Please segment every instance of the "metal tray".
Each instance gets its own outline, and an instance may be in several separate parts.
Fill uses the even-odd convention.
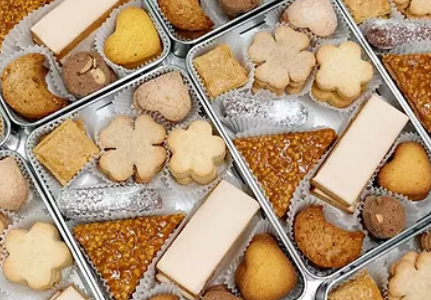
[[[49,202],[58,216],[60,224],[64,230],[67,237],[75,254],[83,266],[81,270],[88,285],[92,287],[93,294],[97,300],[104,300],[106,296],[104,289],[101,285],[97,275],[92,270],[74,238],[67,222],[61,215],[56,204],[56,197],[51,191],[47,184],[43,179],[42,174],[38,173],[38,164],[32,156],[31,151],[32,150],[29,146],[29,141],[36,137],[38,129],[48,128],[55,123],[72,117],[79,112],[89,116],[86,120],[90,120],[96,124],[105,116],[113,114],[113,108],[112,101],[114,94],[113,92],[100,101],[95,100],[83,106],[74,110],[63,116],[40,127],[31,133],[28,139],[26,150],[28,156],[31,164],[36,173],[38,179]],[[139,77],[123,86],[124,89],[136,83],[152,79],[156,75],[168,70],[176,70],[181,72],[184,78],[190,83],[190,87],[194,87],[186,71],[176,66],[161,66],[146,74]],[[300,285],[300,296],[287,298],[291,300],[302,298],[305,292],[306,286],[305,276],[298,267],[298,281]],[[95,184],[94,178],[89,178],[84,176],[78,181],[87,185]],[[203,102],[198,92],[192,90],[192,96],[195,97],[198,101]]]
[[[404,234],[411,235],[415,234],[414,226],[413,231],[408,230],[399,236],[389,240],[368,251],[355,261],[348,265],[324,276],[317,275],[308,269],[298,250],[297,251],[292,242],[284,231],[281,223],[274,213],[263,191],[248,168],[241,155],[234,146],[232,136],[228,128],[220,120],[212,107],[204,86],[201,84],[192,62],[197,55],[204,52],[202,47],[207,47],[208,50],[215,46],[221,41],[232,40],[245,43],[252,36],[263,27],[266,12],[262,12],[244,24],[240,24],[227,33],[221,33],[204,42],[199,44],[192,48],[187,57],[186,61],[189,72],[204,100],[203,107],[214,123],[225,140],[233,156],[242,175],[247,183],[252,189],[267,215],[275,225],[280,236],[282,237],[296,262],[307,275],[307,281],[313,286],[328,280],[336,278],[356,265],[370,260],[383,250],[397,242]],[[328,118],[322,110],[312,110],[315,115],[315,126],[329,126],[333,128],[341,130],[344,128],[347,117],[343,120],[338,118]],[[391,105],[399,108],[398,102],[395,100],[393,89],[384,82],[379,89],[379,93],[386,98]],[[351,34],[351,40],[355,41],[363,47],[365,54],[369,56],[368,52],[356,29],[349,23]],[[431,214],[425,218],[421,219],[416,226],[420,226],[427,224],[431,221]],[[291,0],[286,0],[271,9],[276,9],[285,4],[291,2]],[[313,291],[307,291],[307,296],[312,295]],[[227,35],[235,35],[234,38],[226,38]],[[414,127],[410,124],[407,128],[411,130]],[[423,137],[423,131],[418,133]],[[339,5],[335,1],[334,5]],[[371,56],[370,60],[374,62]]]
[[[117,89],[129,81],[132,80],[144,72],[156,66],[165,60],[169,54],[171,47],[171,42],[167,33],[161,23],[152,10],[148,8],[147,2],[142,0],[143,6],[150,15],[155,25],[161,39],[163,50],[159,58],[136,71],[124,77],[119,79],[110,85],[103,88],[97,91],[92,94],[72,102],[67,106],[53,113],[46,117],[36,121],[29,121],[22,117],[10,108],[4,99],[0,91],[0,101],[3,105],[10,120],[17,125],[24,127],[37,127],[64,114],[65,113],[78,107],[85,103],[90,102],[111,93],[112,91]]]
[[[431,134],[424,128],[403,94],[399,89],[396,83],[392,79],[391,75],[390,75],[377,55],[374,51],[372,47],[368,42],[359,27],[354,20],[350,13],[348,9],[343,2],[343,0],[336,0],[339,6],[342,10],[345,15],[346,20],[349,24],[352,31],[360,42],[364,50],[372,61],[379,72],[382,78],[385,82],[387,86],[391,89],[393,95],[397,100],[405,112],[409,117],[412,123],[416,129],[423,139],[428,148],[431,149]]]
[[[9,138],[10,138],[11,132],[11,124],[4,109],[2,105],[0,103],[0,119],[1,123],[0,128],[2,128],[2,131],[0,135],[0,148],[4,145],[5,145]]]
[[[192,46],[203,41],[212,36],[219,33],[228,31],[232,26],[245,22],[257,13],[259,13],[263,11],[267,11],[276,4],[282,0],[265,0],[266,2],[258,7],[218,27],[203,35],[198,38],[190,40],[186,40],[179,38],[173,29],[171,24],[168,20],[162,13],[158,5],[157,0],[146,0],[151,9],[153,10],[159,19],[168,35],[172,41],[172,52],[177,56],[184,58]],[[215,0],[207,0],[210,1],[217,1]]]

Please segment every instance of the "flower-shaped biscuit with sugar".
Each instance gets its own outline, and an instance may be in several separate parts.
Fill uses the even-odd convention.
[[[167,153],[166,149],[159,145],[166,139],[166,130],[162,125],[158,124],[148,115],[141,115],[134,122],[132,118],[125,116],[119,116],[114,119],[109,126],[101,131],[99,138],[101,147],[106,151],[101,157],[99,163],[99,169],[112,180],[118,182],[124,181],[135,175],[135,180],[139,183],[148,183],[152,178],[162,167],[167,157]]]
[[[66,268],[72,265],[73,261],[71,254],[65,243],[61,241],[58,231],[55,226],[49,223],[36,222],[29,231],[18,229],[14,229],[9,232],[6,237],[5,242],[6,249],[9,255],[4,261],[3,266],[3,272],[6,278],[12,282],[27,285],[32,289],[41,290],[45,290],[50,288],[56,283],[60,281],[62,276],[61,271]]]
[[[392,277],[389,281],[389,300],[420,300],[429,299],[429,295],[431,294],[431,281],[430,277],[431,263],[431,252],[425,252],[419,253],[413,252],[408,252],[398,261],[393,264],[391,268],[391,275]]]
[[[280,26],[275,29],[274,38],[270,32],[262,31],[257,33],[248,51],[249,58],[258,66],[255,72],[255,79],[253,91],[256,92],[260,89],[268,89],[280,96],[286,90],[290,95],[301,91],[312,70],[316,63],[315,57],[313,53],[305,50],[310,44],[310,40],[306,34],[298,32],[287,26]]]
[[[202,185],[209,184],[217,178],[217,167],[223,163],[226,155],[226,146],[223,140],[218,136],[214,136],[212,126],[206,121],[199,120],[194,122],[186,129],[178,128],[172,131],[168,137],[167,144],[173,155],[169,163],[169,168],[172,174],[178,183],[186,185],[195,181]]]

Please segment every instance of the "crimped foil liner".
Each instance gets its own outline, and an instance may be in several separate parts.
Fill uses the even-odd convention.
[[[201,113],[201,109],[197,93],[187,74],[184,70],[177,67],[168,66],[155,73],[149,78],[140,80],[117,93],[112,102],[116,113],[124,114],[130,114],[136,117],[142,114],[147,114],[168,129],[176,125],[176,123],[169,121],[158,112],[153,112],[137,109],[135,106],[133,97],[136,90],[139,87],[144,83],[154,79],[165,74],[176,71],[181,73],[184,84],[188,87],[189,93],[192,103],[191,109],[185,118],[185,119],[180,122],[185,122],[196,117]]]
[[[217,98],[222,96],[227,93],[233,90],[238,91],[248,91],[252,88],[254,80],[254,66],[244,55],[244,45],[248,45],[251,41],[251,37],[247,36],[248,37],[241,36],[239,32],[233,31],[227,34],[226,34],[215,40],[211,41],[207,41],[200,44],[192,48],[189,52],[188,56],[192,63],[194,59],[207,53],[214,49],[223,44],[228,44],[234,55],[234,56],[243,67],[248,73],[248,81],[242,86],[238,88],[228,91],[223,94],[218,96]],[[212,99],[205,87],[204,80],[199,74],[193,64],[193,68],[187,71],[192,72],[199,81],[200,84],[205,92],[205,96],[209,99]]]
[[[0,290],[7,295],[9,300],[19,300],[23,299],[30,300],[46,300],[54,292],[70,285],[70,277],[75,267],[71,266],[62,270],[62,280],[47,291],[37,291],[32,289],[27,286],[10,282],[0,270]],[[25,229],[29,230],[35,222],[45,222],[52,223],[52,219],[43,209],[32,211],[32,212],[18,220],[13,224],[9,226],[7,230],[3,234],[0,243],[3,249],[2,256],[2,263],[7,258],[8,254],[5,248],[4,242],[7,235],[11,230],[20,229]]]
[[[139,297],[149,289],[155,285],[156,265],[166,250],[178,234],[184,224],[184,219],[167,239],[152,261],[150,265],[148,265],[147,269],[136,288],[130,299],[135,300],[141,299]],[[159,209],[161,210],[150,211],[137,214],[125,214],[121,217],[115,216],[107,216],[99,218],[95,218],[90,222],[68,222],[68,227],[72,228],[80,224],[97,222],[133,219],[140,217],[146,217],[168,215],[172,215],[181,213],[185,215],[187,214],[184,212],[171,209]],[[110,289],[106,281],[94,265],[82,246],[78,243],[80,250],[93,270],[99,278],[99,281],[103,287],[103,289],[108,295],[109,299],[113,299],[113,295],[111,294]]]
[[[8,56],[2,56],[2,60],[0,62],[0,73],[14,60],[20,57],[30,54],[36,53],[44,55],[46,59],[45,65],[48,67],[49,71],[46,77],[46,81],[48,85],[48,89],[53,93],[70,101],[74,101],[77,99],[69,93],[67,91],[62,80],[61,75],[59,63],[55,59],[52,52],[50,52],[47,48],[40,46],[31,46],[33,45],[21,49]]]
[[[381,77],[376,69],[373,64],[368,58],[361,48],[362,56],[362,60],[368,61],[373,67],[373,76],[371,80],[366,87],[361,93],[359,97],[352,101],[350,105],[345,108],[337,108],[330,105],[329,103],[317,100],[314,96],[311,89],[309,91],[309,96],[313,101],[322,106],[333,110],[338,112],[345,113],[350,113],[355,110],[362,105],[365,101],[369,99],[374,92],[379,88],[382,83]],[[323,40],[318,43],[319,47],[326,44],[337,46],[337,47],[347,40],[340,39],[338,40]],[[312,85],[314,85],[316,80],[317,70],[313,75]],[[316,53],[320,49],[316,48]]]
[[[236,270],[243,260],[247,249],[250,244],[255,236],[259,234],[268,234],[276,239],[281,249],[289,259],[299,275],[299,271],[296,269],[295,264],[291,259],[287,249],[285,247],[280,240],[274,228],[268,220],[260,219],[254,227],[251,233],[249,233],[246,242],[242,245],[242,249],[238,256],[235,258],[228,268],[222,275],[223,282],[234,295],[241,297],[241,293],[235,281],[235,274]],[[294,289],[280,300],[289,300],[298,299],[300,296],[304,287],[304,284],[301,280],[301,276],[298,276],[298,281]]]
[[[162,170],[162,182],[169,190],[179,194],[187,197],[198,198],[202,197],[214,188],[224,177],[228,171],[232,168],[233,164],[233,160],[227,148],[226,149],[226,155],[225,159],[223,163],[217,167],[217,171],[218,175],[216,179],[210,183],[206,185],[201,185],[196,182],[186,185],[179,184],[171,173],[169,167],[170,159],[172,155],[168,145],[166,145],[168,149],[168,158],[166,162],[165,166]],[[201,117],[197,117],[197,118],[186,121],[188,122],[183,122],[172,129],[168,134],[174,130],[178,128],[186,129],[194,122],[200,120],[206,121],[212,125],[208,119]]]
[[[39,144],[43,137],[49,134],[53,131],[68,119],[72,119],[76,121],[81,120],[85,118],[85,110],[71,116],[67,115],[63,117],[59,118],[52,122],[46,125],[40,127],[33,131],[31,135],[29,136],[27,145],[26,146],[26,151],[28,158],[31,162],[40,178],[48,188],[55,199],[60,195],[61,190],[70,186],[73,186],[75,180],[81,176],[85,172],[88,165],[92,163],[92,161],[96,159],[97,155],[93,156],[81,170],[76,174],[72,180],[71,180],[63,187],[51,173],[51,172],[42,165],[38,160],[32,150]],[[86,127],[89,138],[94,141],[94,138],[90,131]],[[88,122],[82,122],[88,126]]]
[[[290,208],[287,214],[287,228],[286,230],[291,241],[304,263],[307,269],[313,274],[320,277],[328,276],[337,270],[337,268],[325,269],[317,267],[309,260],[306,257],[301,251],[295,240],[294,231],[294,224],[296,216],[303,210],[308,207],[314,205],[323,206],[323,210],[325,218],[328,222],[343,230],[350,231],[360,231],[365,234],[363,241],[361,254],[363,254],[373,246],[367,231],[362,230],[355,216],[347,214],[312,195],[302,195],[302,197],[297,197],[293,198],[290,204]]]
[[[333,0],[331,2],[334,10],[337,16],[337,20],[338,24],[336,30],[330,35],[326,37],[321,37],[316,35],[309,30],[299,29],[299,31],[306,33],[312,37],[312,39],[318,41],[318,40],[333,39],[348,38],[350,35],[350,31],[348,26],[344,18],[343,13]],[[285,11],[295,0],[291,0],[286,2],[283,4],[272,10],[266,14],[265,21],[268,26],[273,27],[283,23],[280,22],[280,19]],[[290,25],[289,23],[285,25]]]
[[[403,132],[398,138],[391,149],[380,164],[374,173],[370,180],[368,184],[370,186],[377,186],[377,178],[378,174],[381,169],[390,159],[399,145],[406,142],[414,142],[420,144],[425,150],[431,163],[431,152],[425,145],[423,141],[418,134],[410,132]],[[419,210],[418,219],[428,214],[431,209],[431,193],[426,197],[422,200],[416,201],[412,201],[411,205]],[[391,193],[392,195],[408,199],[407,196],[395,193]],[[381,187],[381,190],[388,194],[391,192],[386,189]]]
[[[246,130],[262,126],[262,124],[274,123],[275,126],[300,127],[306,127],[312,124],[313,117],[310,108],[302,98],[278,97],[273,97],[272,93],[266,97],[255,95],[249,92],[245,93],[233,92],[225,95],[212,102],[212,106],[217,115],[222,122],[236,133],[246,131]],[[251,100],[256,101],[256,104],[268,102],[289,101],[296,104],[304,109],[298,109],[295,116],[289,115],[292,117],[289,123],[287,117],[285,122],[271,119],[270,117],[262,114],[254,117],[242,116],[232,117],[226,115],[225,101],[240,102]],[[281,112],[279,118],[280,120],[282,116]]]
[[[168,46],[169,44],[169,39],[154,16],[151,11],[149,11],[145,2],[140,0],[135,0],[124,4],[117,8],[112,11],[109,17],[97,31],[95,38],[95,48],[98,53],[102,56],[105,61],[114,71],[120,78],[124,77],[155,61],[161,57],[166,55],[170,50]],[[162,47],[162,52],[158,56],[147,61],[140,66],[136,68],[132,69],[128,69],[122,66],[116,64],[109,59],[107,57],[104,52],[104,47],[106,39],[114,33],[116,25],[116,20],[121,11],[129,7],[137,7],[141,8],[147,12],[157,30],[160,40]]]
[[[178,297],[178,300],[183,299],[183,297],[178,287],[172,284],[168,283],[157,284],[153,289],[140,291],[140,293],[134,297],[135,299],[142,300],[149,300],[153,298],[154,297],[161,295],[173,295]]]

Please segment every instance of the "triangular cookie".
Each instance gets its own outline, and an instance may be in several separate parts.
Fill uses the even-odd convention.
[[[412,54],[398,55],[392,54],[384,55],[383,62],[385,66],[413,109],[425,128],[429,131],[431,131],[431,111],[430,107],[431,103],[431,99],[429,95],[431,92],[431,78],[430,74],[431,62],[431,53],[426,54]]]
[[[175,228],[179,225],[184,218],[182,214],[173,215],[146,217],[137,218],[132,220],[123,220],[102,222],[79,225],[74,228],[74,236],[85,250],[91,261],[108,285],[111,293],[116,300],[127,300],[132,295],[151,262]]]
[[[234,143],[237,148],[243,155],[255,177],[258,179],[270,200],[278,217],[283,217],[288,209],[290,201],[296,188],[299,183],[312,168],[337,137],[335,131],[331,129],[322,129],[311,132],[305,132],[289,133],[256,137],[235,139]]]

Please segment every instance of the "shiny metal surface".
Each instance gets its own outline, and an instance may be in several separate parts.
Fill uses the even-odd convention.
[[[0,118],[2,122],[3,131],[0,135],[0,148],[4,145],[6,144],[10,137],[11,133],[11,123],[2,105],[0,103]]]
[[[37,127],[70,111],[77,108],[85,103],[90,103],[111,93],[126,83],[134,79],[142,74],[158,65],[166,59],[170,52],[171,48],[171,41],[168,37],[168,33],[165,31],[164,27],[152,10],[148,7],[146,2],[142,1],[146,9],[156,23],[159,29],[159,34],[166,38],[161,38],[163,49],[162,53],[159,58],[136,71],[124,77],[119,79],[110,85],[92,94],[72,102],[68,106],[53,113],[46,117],[36,121],[29,121],[23,118],[18,114],[13,111],[5,101],[1,93],[0,94],[0,103],[3,105],[7,115],[12,123],[22,127]]]

